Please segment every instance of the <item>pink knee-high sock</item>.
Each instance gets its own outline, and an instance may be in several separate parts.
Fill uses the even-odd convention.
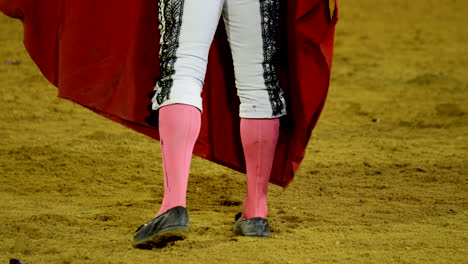
[[[267,204],[267,200],[268,184],[273,162],[277,142],[279,134],[279,119],[241,119],[241,123],[240,127],[242,144],[246,161],[247,173],[247,192],[245,197],[242,217],[246,218],[261,217],[266,218],[268,213]]]
[[[186,195],[191,159],[194,146],[200,130],[201,122],[201,114],[198,108],[189,105],[179,104],[165,106],[160,108],[159,113],[159,129],[164,171],[164,196],[161,207],[157,215],[159,215],[172,208],[178,206],[186,207]]]

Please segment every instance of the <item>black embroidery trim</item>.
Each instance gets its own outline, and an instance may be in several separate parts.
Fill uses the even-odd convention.
[[[184,0],[159,0],[159,11],[158,15],[159,21],[159,28],[161,33],[160,46],[160,65],[161,75],[157,81],[157,86],[161,89],[156,96],[156,102],[160,104],[169,99],[169,96],[173,82],[172,75],[175,75],[175,70],[174,65],[177,59],[176,52],[179,46],[179,38],[181,29],[184,3]]]
[[[277,44],[277,32],[279,13],[279,0],[260,0],[261,23],[262,29],[263,44],[264,62],[262,63],[264,71],[263,75],[269,96],[270,102],[272,106],[273,116],[278,116],[284,111],[284,106],[280,94],[281,89],[279,85],[279,80],[277,74],[277,64],[279,60],[279,52]]]

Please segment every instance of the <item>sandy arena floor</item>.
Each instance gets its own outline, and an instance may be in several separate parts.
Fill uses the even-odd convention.
[[[254,239],[234,236],[231,231],[234,214],[240,210],[244,189],[244,175],[195,157],[193,161],[188,194],[188,206],[191,218],[190,237],[165,248],[148,251],[131,248],[131,241],[135,228],[150,219],[159,206],[163,191],[159,144],[70,102],[56,97],[57,90],[42,77],[22,46],[22,27],[20,22],[0,14],[0,263],[7,263],[10,257],[32,264],[59,263],[318,263],[467,263],[468,257],[468,55],[468,1],[464,0],[356,0],[341,2],[341,19],[337,31],[333,76],[328,103],[310,143],[305,160],[295,180],[286,190],[271,185],[269,200],[271,225],[275,231],[270,239]]]

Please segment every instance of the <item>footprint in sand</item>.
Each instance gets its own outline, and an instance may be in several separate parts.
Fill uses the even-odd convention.
[[[435,109],[438,115],[445,116],[449,116],[456,117],[463,116],[465,113],[458,105],[454,104],[446,103],[448,104],[437,104],[435,107]]]

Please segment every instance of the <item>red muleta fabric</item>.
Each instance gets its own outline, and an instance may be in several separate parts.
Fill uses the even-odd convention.
[[[157,114],[149,112],[150,101],[155,81],[159,74],[158,53],[159,49],[158,10],[156,0],[69,0],[0,0],[0,11],[11,17],[21,19],[24,25],[24,45],[44,76],[59,89],[59,97],[71,100],[132,129],[158,140]],[[279,73],[282,87],[288,100],[288,116],[283,119],[270,182],[285,187],[291,182],[302,160],[313,129],[324,105],[329,86],[335,27],[338,17],[338,8],[330,18],[329,0],[281,0],[281,7],[279,36],[281,53]],[[238,99],[236,93],[231,55],[221,19],[210,53],[203,94],[202,128],[194,150],[195,155],[245,173],[244,158],[239,135]]]

